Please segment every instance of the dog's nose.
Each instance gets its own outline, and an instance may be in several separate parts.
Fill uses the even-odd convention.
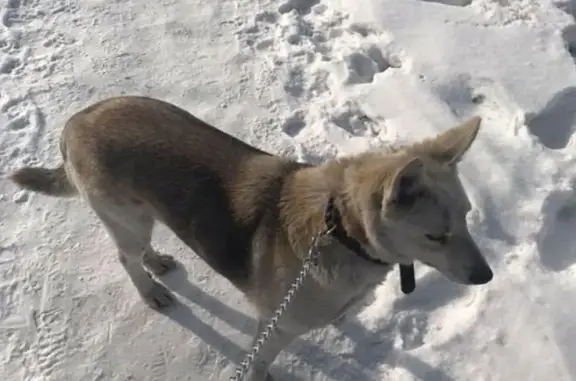
[[[484,269],[480,270],[476,270],[472,272],[469,278],[469,283],[475,285],[480,285],[485,284],[489,282],[493,279],[493,273],[491,269],[487,267]]]

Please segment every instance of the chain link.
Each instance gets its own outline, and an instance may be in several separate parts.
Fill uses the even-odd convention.
[[[320,253],[317,249],[319,239],[333,231],[333,226],[314,237],[311,245],[306,257],[303,261],[302,269],[290,287],[279,306],[275,311],[272,317],[264,330],[259,335],[251,350],[236,370],[235,375],[230,378],[230,381],[242,381],[264,344],[270,337],[276,329],[280,318],[284,313],[291,302],[295,294],[301,287],[306,277],[309,273],[313,265],[316,265]]]

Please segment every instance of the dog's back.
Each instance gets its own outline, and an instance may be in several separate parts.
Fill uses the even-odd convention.
[[[25,168],[16,172],[11,178],[21,186],[52,195],[68,195],[78,192],[84,196],[101,219],[122,219],[123,223],[133,225],[138,221],[151,219],[162,221],[211,266],[240,287],[250,276],[252,236],[261,220],[277,205],[284,177],[289,173],[305,165],[282,159],[257,149],[215,128],[174,105],[147,97],[115,97],[95,104],[77,113],[69,119],[62,134],[61,147],[64,163],[63,167],[52,170],[41,168]]]

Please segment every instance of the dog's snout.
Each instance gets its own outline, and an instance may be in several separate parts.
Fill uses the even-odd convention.
[[[485,267],[485,268],[473,271],[470,275],[468,280],[470,284],[477,285],[481,285],[485,284],[489,282],[493,279],[493,274],[492,270],[488,267]]]

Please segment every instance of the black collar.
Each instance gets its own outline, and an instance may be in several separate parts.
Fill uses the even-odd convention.
[[[385,266],[391,266],[391,264],[372,257],[368,254],[357,240],[349,236],[342,224],[340,213],[334,202],[334,198],[332,196],[328,202],[325,212],[325,222],[327,229],[331,232],[330,234],[344,246],[361,258],[375,264]],[[401,288],[404,293],[408,294],[415,290],[415,283],[414,264],[408,265],[399,265],[400,271]]]

